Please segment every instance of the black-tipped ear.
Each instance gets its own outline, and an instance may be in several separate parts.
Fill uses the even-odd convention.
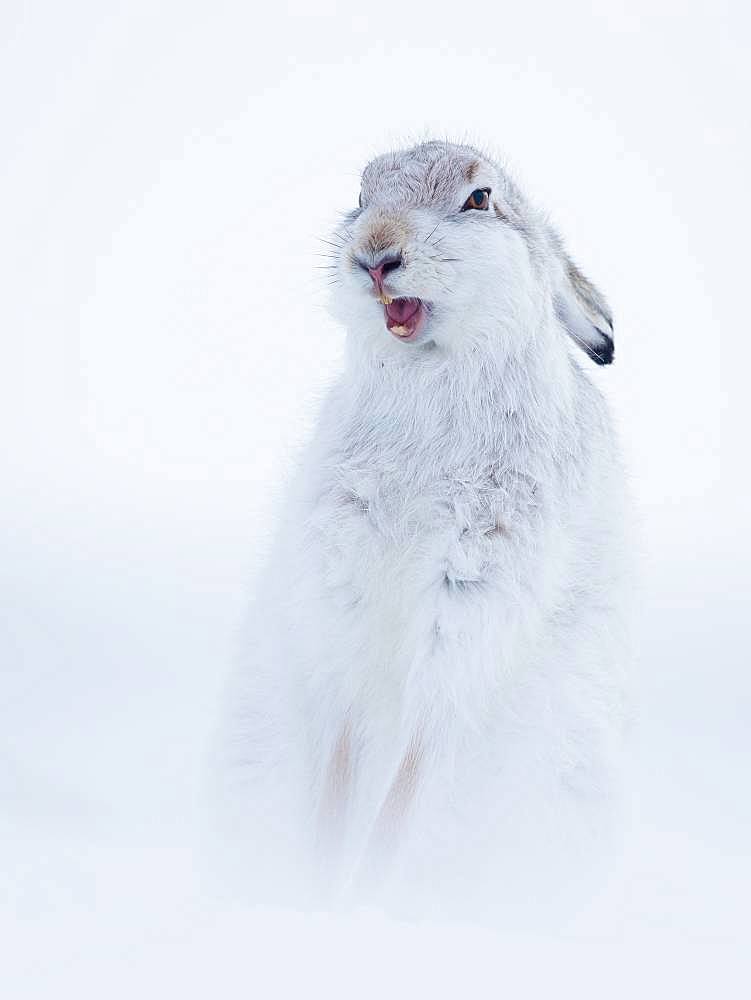
[[[561,270],[554,298],[557,316],[570,337],[592,360],[601,365],[611,364],[614,356],[613,322],[610,310],[604,297],[567,256],[562,253]]]

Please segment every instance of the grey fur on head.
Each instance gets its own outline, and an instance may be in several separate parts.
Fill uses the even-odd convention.
[[[431,141],[385,154],[372,159],[363,172],[359,208],[347,214],[339,238],[347,244],[345,232],[353,234],[348,259],[361,269],[385,253],[401,254],[404,295],[420,295],[424,285],[428,293],[438,284],[449,288],[457,271],[463,286],[470,287],[462,271],[478,270],[501,287],[505,281],[516,279],[514,262],[506,274],[503,270],[504,257],[511,249],[498,244],[502,232],[517,243],[516,252],[523,250],[538,279],[537,295],[549,297],[555,316],[574,342],[600,365],[613,360],[613,327],[610,311],[603,296],[567,255],[560,237],[500,164],[472,146]],[[484,185],[490,190],[485,233],[469,227],[460,207],[474,185]],[[424,297],[438,316],[450,314],[450,306],[429,294]],[[441,246],[442,252],[427,260],[425,250]],[[496,257],[498,266],[492,277],[487,266]],[[415,288],[410,288],[407,276],[411,264]],[[432,320],[434,331],[448,345]]]

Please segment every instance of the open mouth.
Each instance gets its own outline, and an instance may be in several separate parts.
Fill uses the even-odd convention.
[[[405,297],[392,299],[383,295],[382,301],[384,305],[385,321],[387,329],[398,339],[408,341],[416,339],[424,320],[426,310],[422,301],[418,298]]]

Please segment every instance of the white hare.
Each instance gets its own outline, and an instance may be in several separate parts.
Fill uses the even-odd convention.
[[[254,885],[316,887],[341,898],[376,899],[422,908],[542,905],[588,869],[608,826],[623,719],[628,510],[614,436],[603,399],[582,368],[613,358],[612,322],[606,302],[565,253],[560,239],[497,164],[471,147],[432,142],[378,157],[363,171],[360,207],[350,212],[332,237],[333,312],[348,328],[346,370],[325,401],[316,431],[297,471],[253,608],[243,661],[232,696],[229,775],[242,862]]]

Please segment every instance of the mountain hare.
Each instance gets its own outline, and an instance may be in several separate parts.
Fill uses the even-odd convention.
[[[373,159],[363,173],[360,200],[332,236],[333,313],[348,329],[346,372],[330,392],[291,488],[271,556],[255,598],[242,665],[233,691],[227,768],[242,867],[258,891],[293,889],[433,911],[442,908],[542,907],[585,876],[608,838],[623,718],[622,679],[626,646],[627,542],[624,480],[605,403],[583,368],[613,360],[613,326],[607,302],[565,253],[561,240],[496,162],[468,146],[429,142]]]

